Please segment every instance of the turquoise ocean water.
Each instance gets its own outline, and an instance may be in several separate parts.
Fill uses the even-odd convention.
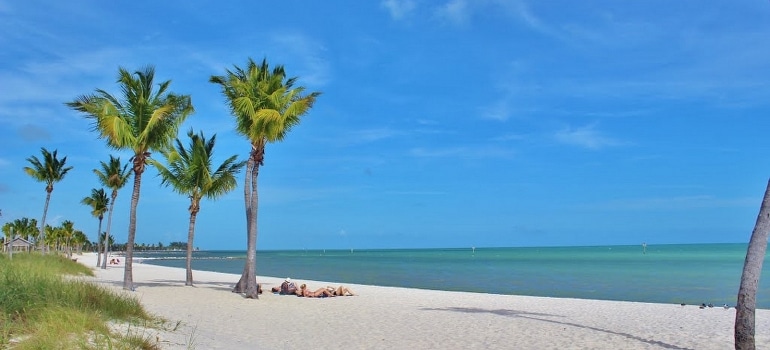
[[[257,274],[262,276],[289,277],[297,279],[442,290],[488,293],[666,303],[735,305],[747,244],[687,244],[683,245],[648,245],[645,254],[641,246],[550,247],[532,248],[397,249],[381,250],[315,250],[257,251]],[[245,251],[195,251],[192,269],[238,274],[242,273],[245,261]],[[137,252],[134,257],[150,264],[185,268],[185,251],[175,252]],[[770,277],[766,261],[757,298],[758,308],[770,309]]]

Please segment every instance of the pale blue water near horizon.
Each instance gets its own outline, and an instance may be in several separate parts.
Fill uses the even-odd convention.
[[[692,244],[648,245],[644,254],[642,246],[543,247],[509,248],[414,249],[354,250],[301,250],[257,251],[257,274],[261,276],[290,277],[295,279],[441,290],[521,295],[664,303],[735,305],[747,244]],[[195,251],[192,269],[237,274],[242,274],[245,261],[245,251]],[[137,252],[134,257],[150,264],[185,268],[185,251]],[[765,263],[757,299],[757,308],[770,309],[770,287],[767,262]]]

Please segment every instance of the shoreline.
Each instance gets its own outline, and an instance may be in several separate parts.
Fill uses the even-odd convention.
[[[314,298],[274,295],[268,291],[282,282],[283,278],[257,276],[265,293],[257,300],[250,300],[230,291],[241,275],[193,270],[195,287],[185,286],[185,269],[133,262],[135,292],[122,291],[124,265],[108,265],[106,271],[95,267],[96,253],[72,256],[81,263],[94,269],[96,283],[137,298],[148,312],[178,325],[174,331],[147,330],[166,349],[295,349],[309,347],[346,347],[358,349],[414,348],[419,349],[451,348],[478,349],[724,349],[733,348],[734,308],[725,309],[720,306],[702,309],[695,305],[681,305],[473,293],[347,284],[358,296],[350,297]],[[770,310],[758,309],[756,315],[756,348],[770,348]],[[312,289],[338,284],[325,281],[300,280]]]

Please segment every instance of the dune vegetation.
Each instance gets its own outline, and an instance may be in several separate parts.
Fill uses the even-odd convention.
[[[146,328],[161,328],[165,322],[148,314],[136,299],[101,286],[89,280],[93,273],[88,267],[61,256],[53,254],[17,253],[11,256],[0,254],[0,348],[23,349],[158,349],[157,340],[147,335]]]

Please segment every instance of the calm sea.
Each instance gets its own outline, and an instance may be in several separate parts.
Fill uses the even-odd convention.
[[[319,250],[257,251],[257,275],[345,283],[487,293],[647,302],[727,305],[735,305],[747,244],[688,244],[684,245],[648,245],[645,254],[641,246],[549,247],[535,248],[396,249],[390,250]],[[245,261],[245,251],[195,251],[192,269],[238,274],[242,273]],[[185,268],[185,252],[167,252],[138,253],[134,256],[150,264]],[[770,277],[766,261],[757,298],[758,308],[770,309]]]

